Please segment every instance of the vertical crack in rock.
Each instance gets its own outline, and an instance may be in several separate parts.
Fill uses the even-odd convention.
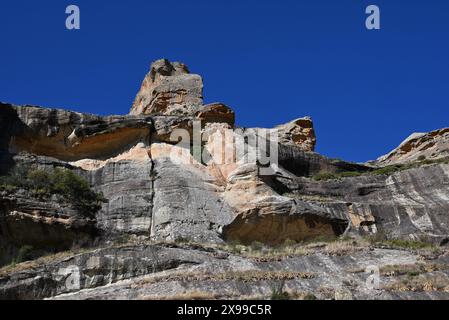
[[[155,182],[156,176],[155,163],[152,156],[151,150],[151,146],[153,142],[153,139],[154,125],[152,124],[150,129],[148,154],[150,163],[150,185],[151,189],[150,194],[150,214],[151,220],[149,230],[150,234],[150,238],[152,239],[154,235],[154,210],[155,188]]]

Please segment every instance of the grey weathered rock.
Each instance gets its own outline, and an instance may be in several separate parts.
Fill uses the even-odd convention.
[[[214,242],[222,242],[221,229],[232,221],[233,213],[231,209],[221,197],[210,176],[196,168],[183,165],[176,165],[167,157],[154,159],[154,193],[153,222],[151,235],[153,239],[174,240],[186,240],[209,243]]]
[[[83,177],[94,191],[103,193],[106,200],[97,212],[82,212],[57,195],[42,200],[29,190],[10,190],[5,186],[0,193],[0,266],[11,262],[22,246],[30,245],[41,254],[51,254],[78,246],[90,246],[89,252],[75,255],[68,252],[0,270],[0,298],[16,299],[127,298],[137,299],[173,297],[179,294],[201,292],[221,298],[250,297],[269,297],[273,284],[271,270],[283,271],[288,289],[295,292],[310,293],[321,299],[336,298],[373,299],[448,298],[449,283],[448,252],[443,248],[422,253],[407,249],[401,251],[365,243],[364,237],[418,241],[440,245],[449,244],[449,165],[444,163],[417,162],[398,171],[372,172],[380,165],[446,157],[447,129],[412,136],[397,149],[373,164],[357,164],[328,158],[313,152],[316,140],[311,118],[301,118],[275,128],[275,137],[262,137],[263,129],[234,129],[235,114],[221,102],[203,106],[201,77],[189,73],[186,65],[160,60],[153,64],[137,96],[130,115],[104,117],[56,109],[0,104],[0,175],[4,174],[15,165],[25,163],[44,169],[63,167]],[[371,264],[391,268],[395,265],[408,270],[433,255],[438,266],[428,264],[418,271],[420,284],[404,284],[404,272],[384,278],[386,287],[374,292],[366,289],[365,277],[359,272]],[[334,238],[342,235],[351,236],[356,242],[321,243],[295,247],[290,244],[281,256],[257,251],[258,241],[267,245],[282,245],[288,240],[314,242],[318,238]],[[255,150],[268,152],[267,143],[276,139],[277,162],[268,164],[251,157]],[[192,139],[178,143],[181,129],[191,137],[196,127],[202,132],[201,144],[191,149]],[[67,276],[79,275],[80,287],[67,288]],[[227,248],[225,243],[238,243],[252,246]],[[241,279],[246,273],[255,274],[246,285]],[[238,141],[244,142],[243,152],[237,152]],[[135,244],[127,246],[117,244],[131,241]],[[250,135],[263,138],[256,143]],[[297,272],[293,278],[287,272]]]
[[[310,203],[318,205],[336,217],[350,221],[348,232],[365,235],[379,233],[388,238],[419,239],[439,243],[447,243],[449,234],[449,216],[447,212],[449,208],[449,193],[447,187],[449,183],[449,165],[443,164],[436,164],[411,169],[395,173],[391,175],[363,175],[359,177],[350,177],[339,180],[323,181],[310,181],[309,179],[299,178],[294,181],[290,180],[283,180],[284,188],[289,189],[290,194],[293,198],[305,200]]]
[[[5,130],[0,137],[1,141],[0,146],[4,151],[9,150],[10,153],[18,153],[23,151],[38,155],[49,156],[67,161],[72,161],[89,158],[100,159],[107,159],[127,150],[139,141],[148,141],[152,125],[151,118],[143,116],[115,116],[103,117],[57,109],[52,109],[29,106],[15,106],[8,104],[0,104],[2,122],[8,123]]]
[[[63,255],[33,263],[33,268],[25,268],[5,274],[0,272],[0,299],[36,299],[49,298],[62,300],[71,299],[173,299],[181,298],[232,299],[248,298],[257,299],[269,299],[275,285],[294,297],[306,299],[449,299],[446,289],[449,282],[448,261],[447,255],[437,255],[431,258],[425,258],[419,253],[411,251],[369,247],[362,244],[348,243],[339,247],[327,245],[304,247],[308,254],[292,254],[272,259],[258,259],[239,254],[233,254],[219,248],[198,246],[165,244],[153,245],[140,244],[103,248],[80,254]],[[369,288],[367,267],[377,266],[380,271],[379,288]],[[416,277],[407,276],[407,272],[416,272]]]
[[[151,227],[153,202],[152,196],[153,190],[153,186],[151,178],[151,161],[148,156],[140,161],[132,160],[123,160],[115,162],[109,162],[99,169],[90,171],[86,175],[89,182],[93,185],[95,190],[103,193],[108,202],[104,204],[97,214],[97,227],[107,234],[122,234],[149,235]]]

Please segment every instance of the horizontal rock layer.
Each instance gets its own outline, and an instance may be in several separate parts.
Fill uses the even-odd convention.
[[[291,270],[297,274],[288,280],[292,291],[312,288],[315,292],[332,277],[338,279],[330,284],[336,294],[342,281],[351,281],[356,285],[350,296],[362,299],[373,295],[362,287],[362,278],[346,270],[352,263],[364,268],[368,263],[387,264],[415,264],[418,258],[415,253],[364,247],[356,252],[356,259],[345,250],[344,257],[332,259],[319,249],[308,256],[258,264],[254,259],[220,250],[226,243],[276,246],[294,242],[312,242],[319,238],[333,238],[343,235],[358,239],[366,236],[383,238],[422,241],[443,245],[449,243],[449,164],[422,162],[398,172],[373,172],[378,166],[446,156],[447,129],[413,136],[387,156],[367,165],[329,159],[315,152],[316,138],[311,118],[300,118],[272,129],[236,128],[234,111],[222,103],[203,105],[201,76],[190,74],[186,65],[160,60],[153,64],[143,83],[129,115],[104,117],[57,109],[0,104],[0,175],[6,175],[13,166],[27,164],[42,169],[65,168],[84,178],[95,192],[102,193],[106,200],[96,212],[81,212],[57,194],[46,200],[40,199],[29,190],[0,188],[0,265],[10,264],[24,247],[31,246],[36,254],[50,254],[76,247],[91,247],[90,252],[66,256],[23,270],[0,274],[0,298],[16,299],[65,298],[152,298],[186,291],[203,290],[213,294],[227,292],[229,297],[259,295],[266,297],[272,284],[261,276],[272,270]],[[199,284],[187,285],[182,276],[174,275],[173,281],[143,280],[152,274],[162,276],[173,271],[216,273],[254,271],[258,280],[256,288],[243,287],[229,274],[219,277],[219,286],[211,275]],[[378,295],[383,299],[425,297],[420,294],[398,294],[387,290]],[[65,284],[68,275],[79,275],[79,287],[70,290]],[[118,245],[131,239],[144,242],[128,248]],[[166,243],[196,243],[198,247],[180,247]],[[301,271],[308,284],[294,279]],[[307,276],[307,272],[318,272],[317,281]],[[328,180],[313,179],[328,175]],[[428,297],[438,298],[437,292]]]

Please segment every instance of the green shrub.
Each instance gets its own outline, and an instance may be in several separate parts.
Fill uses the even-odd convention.
[[[9,188],[10,189],[15,189],[19,187],[24,187],[26,186],[28,181],[27,181],[26,177],[28,173],[29,170],[29,166],[21,165],[19,165],[10,170],[9,174],[5,176],[1,176],[0,179],[0,183],[4,188],[5,189]]]
[[[72,204],[74,208],[86,215],[92,215],[101,208],[101,203],[106,201],[101,193],[97,193],[93,191],[87,181],[70,170],[60,168],[43,170],[23,165],[18,165],[12,169],[8,175],[0,177],[0,189],[11,192],[17,189],[24,189],[29,191],[33,196],[43,199],[47,199],[53,194],[59,195]]]
[[[350,171],[348,172],[342,172],[338,174],[339,176],[344,178],[347,177],[355,177],[359,176],[363,174],[362,172],[354,171]]]
[[[319,173],[314,176],[313,177],[314,180],[319,181],[334,180],[339,179],[338,175],[334,174],[335,173],[321,172],[323,173]]]
[[[63,196],[69,200],[74,205],[76,209],[86,213],[98,211],[101,207],[101,202],[105,202],[104,196],[100,193],[95,193],[90,187],[86,180],[77,175],[72,170],[55,169],[53,173],[50,176],[50,192],[54,194],[58,194]]]
[[[404,164],[400,164],[390,165],[383,167],[377,168],[370,171],[351,171],[334,173],[326,172],[321,172],[312,177],[314,180],[318,181],[337,180],[348,177],[355,177],[365,175],[386,175],[388,176],[398,172],[414,168],[418,168],[424,165],[441,164],[449,164],[449,157],[447,157],[436,159],[427,159],[423,156],[420,156],[417,161]]]
[[[432,244],[420,241],[414,240],[391,239],[384,242],[386,244],[395,247],[411,249],[422,249],[432,247]]]
[[[25,245],[20,248],[16,257],[14,260],[14,263],[20,263],[28,261],[33,259],[32,253],[33,251],[33,247],[28,245]]]
[[[32,169],[27,172],[27,178],[34,190],[45,190],[48,186],[50,180],[50,176],[49,173],[43,170]]]
[[[370,172],[370,174],[375,175],[391,175],[399,171],[403,170],[403,166],[401,165],[390,165],[392,166],[388,166],[377,169]]]
[[[420,249],[431,248],[434,246],[431,243],[417,240],[392,239],[388,239],[388,237],[382,232],[378,232],[377,234],[365,237],[366,240],[373,245],[383,245],[400,248],[411,249]]]

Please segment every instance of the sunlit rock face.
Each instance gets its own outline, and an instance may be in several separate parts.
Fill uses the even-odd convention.
[[[316,138],[312,120],[307,116],[270,129],[237,127],[235,111],[223,103],[203,104],[201,76],[190,74],[185,64],[159,60],[153,63],[137,95],[129,115],[105,117],[58,109],[0,104],[0,174],[4,176],[12,167],[26,164],[43,169],[64,168],[82,177],[95,192],[102,193],[105,199],[98,210],[87,215],[57,196],[45,201],[34,196],[32,190],[0,188],[0,265],[9,264],[25,244],[43,252],[59,252],[78,246],[101,248],[102,255],[88,253],[60,260],[47,269],[44,265],[34,270],[43,274],[38,284],[34,272],[16,273],[11,277],[0,279],[0,297],[41,298],[70,294],[82,298],[105,296],[116,298],[136,298],[170,291],[169,286],[149,285],[131,293],[117,283],[115,289],[104,285],[184,266],[207,271],[279,268],[275,265],[263,266],[246,257],[234,256],[216,249],[193,249],[187,245],[264,244],[271,247],[293,242],[311,242],[319,238],[381,236],[387,239],[417,240],[444,245],[449,241],[449,165],[443,162],[423,161],[446,157],[447,129],[412,136],[391,153],[371,164],[359,164],[330,159],[315,152]],[[322,274],[309,287],[317,289],[327,276],[342,280],[349,263],[355,264],[351,255],[331,263],[319,249],[310,256],[295,259],[289,266],[297,270],[322,262]],[[363,265],[371,261],[382,263],[416,263],[417,255],[392,250],[376,251],[366,248],[359,255]],[[54,276],[53,268],[70,266],[68,260],[78,264],[83,275],[80,287],[94,289],[91,293],[62,289],[60,278]],[[385,165],[417,161],[421,162],[400,171],[372,172]],[[184,288],[180,279],[171,291],[205,289],[214,291],[211,284]],[[269,164],[252,156],[260,152],[270,152]],[[251,295],[254,291],[241,289],[226,281],[226,285],[236,292]],[[128,239],[138,242],[130,248],[116,245]],[[259,283],[260,292],[266,293],[270,285]],[[355,297],[366,298],[366,293],[359,287]],[[185,243],[187,247],[179,248],[172,243]],[[292,287],[303,288],[300,284],[292,282]],[[387,293],[384,298],[395,298]]]
[[[107,239],[122,234],[146,236],[152,239],[172,240],[183,239],[201,242],[241,241],[248,244],[254,241],[277,244],[287,240],[302,241],[323,235],[387,233],[391,237],[424,237],[443,242],[448,228],[445,214],[447,195],[445,187],[447,172],[445,165],[420,168],[385,176],[362,175],[372,169],[366,166],[328,159],[314,152],[316,141],[312,120],[308,117],[300,118],[271,129],[235,129],[235,115],[231,108],[221,103],[203,105],[201,76],[190,74],[186,65],[161,59],[153,63],[134,102],[130,115],[103,117],[57,109],[1,104],[2,133],[1,137],[2,161],[4,172],[10,165],[13,154],[26,153],[41,157],[50,157],[61,161],[84,177],[96,191],[103,193],[108,200],[95,215],[95,226]],[[389,162],[417,158],[414,149],[432,150],[444,143],[447,129],[413,136],[382,161]],[[265,174],[265,165],[247,154],[256,153],[259,146],[249,134],[260,136],[264,130],[271,132],[263,141],[275,141],[277,157],[275,169]],[[337,181],[313,181],[310,177],[324,172],[335,173],[347,171],[358,171],[362,177],[350,177]],[[197,134],[200,138],[200,160],[191,147]],[[177,146],[180,130],[190,137],[187,143]],[[243,140],[243,153],[238,151]]]
[[[306,117],[297,119],[286,124],[275,127],[279,132],[279,143],[287,145],[294,145],[299,147],[305,151],[314,151],[316,143],[316,138],[312,120],[310,117]]]
[[[130,112],[131,115],[150,114],[175,115],[192,115],[203,103],[203,94],[202,96],[203,85],[201,76],[189,73],[188,67],[181,63],[175,62],[172,63],[165,59],[161,59],[152,63],[149,73],[146,76],[136,97]]]
[[[420,160],[432,160],[449,157],[449,128],[445,128],[443,129],[437,130],[427,133],[413,133],[396,148],[389,153],[377,159],[374,163],[380,165],[388,165],[405,163]]]

